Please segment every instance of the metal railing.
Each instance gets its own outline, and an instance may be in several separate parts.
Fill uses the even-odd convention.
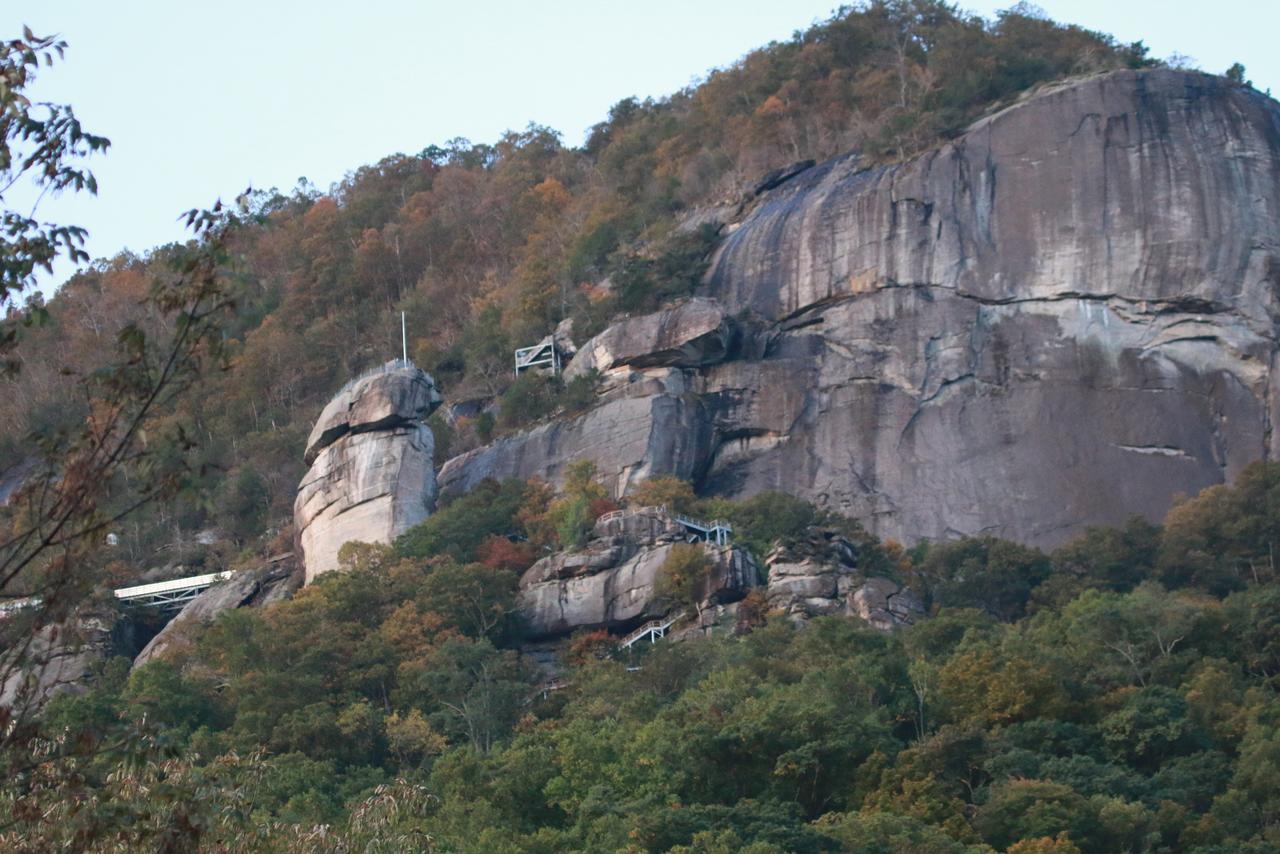
[[[235,574],[234,570],[218,572],[117,589],[113,591],[114,598],[124,604],[137,607],[157,607],[161,609],[170,609],[181,606],[195,598],[214,584]],[[39,606],[42,602],[41,597],[33,596],[0,603],[0,619],[25,609]]]
[[[637,508],[624,508],[606,513],[599,517],[596,521],[606,523],[618,518],[628,515],[670,515],[665,506],[656,505]]]
[[[626,508],[609,512],[598,518],[597,523],[607,523],[628,514],[642,514],[653,513],[669,516],[695,537],[705,542],[712,542],[719,546],[727,545],[733,532],[732,526],[728,521],[717,519],[708,522],[694,519],[682,514],[672,514],[665,505],[640,508]]]
[[[552,341],[545,341],[535,345],[515,350],[515,374],[518,379],[522,371],[540,367],[550,368],[554,376],[558,376],[561,369],[559,350]]]
[[[233,570],[225,571],[118,589],[113,591],[116,599],[123,603],[143,607],[156,607],[167,609],[182,605],[196,597],[217,582],[230,577],[234,574]]]
[[[685,611],[680,611],[659,619],[650,621],[639,627],[620,641],[620,648],[630,649],[635,643],[647,637],[651,644],[664,637],[669,628],[685,616]]]
[[[700,521],[678,514],[674,516],[676,522],[705,542],[712,542],[719,546],[723,546],[728,544],[730,536],[733,532],[732,526],[725,520],[713,520],[709,522]]]

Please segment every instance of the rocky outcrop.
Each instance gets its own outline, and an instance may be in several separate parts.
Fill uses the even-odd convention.
[[[308,438],[304,458],[308,465],[313,464],[320,453],[344,435],[391,429],[410,423],[424,421],[440,403],[442,399],[430,375],[412,366],[399,362],[391,362],[373,373],[355,380],[344,386],[324,408]]]
[[[532,637],[563,636],[579,629],[624,629],[670,612],[675,604],[658,593],[659,572],[675,544],[689,539],[686,530],[660,508],[645,508],[612,514],[597,521],[594,538],[582,549],[556,554],[535,563],[521,578],[517,606]],[[758,568],[748,553],[739,549],[703,544],[713,567],[698,596],[707,606],[735,601],[758,583]]]
[[[989,532],[1051,546],[1088,524],[1117,522],[1133,511],[1158,519],[1175,495],[1222,481],[1272,449],[1275,296],[1280,280],[1280,112],[1271,100],[1204,74],[1127,70],[1054,87],[977,124],[956,142],[903,165],[864,170],[854,156],[815,167],[769,194],[727,240],[708,279],[708,289],[731,306],[749,308],[778,321],[772,358],[789,360],[804,400],[726,418],[745,436],[772,436],[772,441],[718,455],[703,488],[738,495],[779,487],[866,520],[877,534],[907,540]]]
[[[699,399],[684,393],[686,379],[683,372],[658,368],[658,378],[637,374],[621,393],[606,399],[598,406],[580,417],[549,422],[507,437],[448,461],[439,472],[440,489],[446,495],[465,493],[487,478],[538,478],[554,484],[560,483],[567,466],[579,458],[595,461],[601,480],[619,497],[632,485],[654,474],[672,474],[694,480],[711,453],[712,430]]]
[[[870,576],[859,565],[859,550],[856,544],[831,530],[813,528],[804,540],[775,549],[765,560],[767,576],[766,599],[771,609],[782,611],[795,621],[802,622],[817,616],[837,615],[859,618],[874,628],[885,631],[911,624],[925,613],[923,604],[917,596],[903,585],[884,577]]]
[[[912,624],[924,614],[923,605],[918,597],[908,589],[887,578],[870,578],[851,594],[849,600],[855,614],[874,628],[884,631],[889,631],[903,626]]]
[[[428,517],[436,498],[432,432],[422,422],[441,400],[430,377],[419,369],[402,363],[391,363],[378,372],[350,383],[326,406],[309,439],[306,454],[310,467],[299,487],[294,509],[295,524],[307,582],[338,567],[337,552],[348,541],[387,543]]]
[[[595,370],[604,373],[623,366],[635,369],[654,367],[699,367],[723,361],[732,343],[733,327],[722,306],[714,299],[694,298],[653,314],[626,319],[614,324],[582,346],[564,373],[567,381]]]
[[[34,630],[28,642],[16,641],[0,655],[0,709],[10,711],[16,716],[42,708],[53,697],[66,693],[82,693],[92,681],[95,668],[118,650],[112,632],[117,620],[114,612],[106,608],[91,608],[77,617],[60,624],[46,625]],[[5,632],[22,632],[30,612],[21,612],[4,625]]]
[[[293,560],[287,557],[274,560],[264,567],[239,571],[224,581],[210,587],[190,602],[149,641],[134,659],[134,668],[163,656],[175,646],[181,644],[194,627],[211,624],[221,613],[241,607],[260,607],[289,598],[298,588],[300,579]]]
[[[680,361],[670,312],[622,321],[581,349],[573,370],[611,364],[610,384],[597,410],[504,439],[445,466],[445,489],[465,491],[487,475],[554,478],[570,458],[593,458],[620,493],[645,475],[671,473],[694,480],[701,492],[739,497],[777,488],[862,520],[874,534],[906,541],[991,533],[1044,546],[1056,545],[1088,525],[1118,523],[1134,511],[1158,520],[1175,496],[1228,480],[1248,462],[1275,452],[1277,291],[1280,287],[1280,105],[1259,93],[1200,73],[1158,69],[1114,72],[1047,87],[975,125],[953,142],[903,164],[868,167],[855,154],[799,171],[760,195],[728,232],[706,278],[698,311],[736,319],[725,355]]]

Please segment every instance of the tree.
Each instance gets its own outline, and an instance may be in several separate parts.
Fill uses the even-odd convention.
[[[36,269],[52,272],[53,261],[65,253],[74,263],[89,260],[82,248],[87,232],[81,227],[39,222],[8,207],[6,196],[22,179],[30,179],[40,196],[65,191],[97,193],[96,179],[81,163],[90,155],[108,150],[110,140],[84,131],[70,106],[31,101],[25,93],[36,79],[42,59],[46,68],[63,57],[67,43],[57,38],[37,36],[24,26],[22,37],[0,43],[0,207],[0,247],[0,311],[13,301],[17,295],[33,283]],[[0,340],[0,345],[11,345],[15,339],[14,330],[8,329]]]
[[[1238,62],[1234,62],[1227,70],[1224,75],[1229,81],[1237,85],[1244,86],[1252,86],[1252,83],[1246,79],[1246,70],[1244,65]]]
[[[662,596],[670,598],[681,605],[695,609],[699,614],[711,573],[714,567],[702,544],[678,543],[673,545],[658,572],[656,591]]]
[[[1259,461],[1251,464],[1241,471],[1234,484],[1208,487],[1193,498],[1178,502],[1166,515],[1158,563],[1161,580],[1169,587],[1195,586],[1220,595],[1242,587],[1248,581],[1272,580],[1277,577],[1277,550],[1280,546],[1280,463]]]
[[[416,599],[422,612],[438,614],[446,624],[471,637],[500,641],[506,639],[512,629],[515,607],[516,576],[511,572],[478,564],[460,565],[446,560],[436,564],[426,578]]]
[[[994,787],[987,802],[978,811],[975,824],[989,843],[1003,851],[1021,840],[1034,840],[1048,837],[1060,839],[1060,844],[1047,850],[1064,852],[1072,850],[1061,843],[1076,843],[1091,851],[1093,844],[1104,842],[1103,830],[1088,801],[1069,787],[1048,781],[1014,780]]]
[[[136,322],[126,323],[116,336],[114,360],[79,379],[87,416],[73,431],[37,437],[40,465],[8,505],[0,510],[0,596],[38,603],[24,619],[6,621],[0,628],[0,645],[7,650],[0,663],[0,682],[10,682],[20,673],[38,670],[54,648],[50,640],[86,600],[97,582],[101,556],[100,542],[113,527],[142,508],[174,495],[199,475],[191,465],[195,445],[184,421],[174,415],[185,394],[201,380],[206,364],[223,360],[220,324],[233,305],[223,275],[229,259],[226,248],[240,221],[219,202],[209,211],[189,211],[184,217],[197,239],[171,251],[172,272],[154,283],[144,304],[159,322],[153,335]],[[7,724],[0,745],[5,748],[30,736],[22,724],[42,698],[27,681],[0,715]],[[61,174],[64,143],[51,136],[46,146],[24,160],[55,176]],[[4,256],[30,259],[30,243],[21,235],[14,244],[5,239]],[[88,186],[67,176],[68,187]],[[53,112],[59,121],[72,122],[65,113]],[[15,62],[12,49],[3,62]],[[19,126],[26,122],[18,105]],[[46,130],[31,129],[35,139]]]
[[[692,486],[689,482],[670,475],[660,475],[641,482],[627,497],[629,505],[636,507],[665,506],[672,513],[689,513],[696,499]]]
[[[1000,620],[1011,621],[1022,616],[1033,589],[1049,576],[1051,568],[1048,558],[1038,550],[989,536],[977,538],[965,538],[951,542],[931,545],[919,567],[921,573],[930,584],[934,601],[952,607],[975,607],[984,609]]]

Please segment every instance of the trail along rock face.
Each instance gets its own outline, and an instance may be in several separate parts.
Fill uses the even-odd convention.
[[[311,434],[306,452],[310,467],[300,486],[293,510],[306,581],[338,567],[337,552],[348,540],[385,544],[428,517],[437,496],[433,459],[434,443],[431,431],[422,422],[441,401],[430,376],[414,367],[392,362],[386,369],[351,383],[327,405]]]
[[[1230,479],[1244,464],[1275,452],[1277,290],[1280,286],[1280,105],[1259,93],[1192,71],[1116,71],[1049,87],[976,124],[952,143],[902,164],[867,168],[853,155],[808,168],[763,194],[723,242],[702,289],[726,317],[753,317],[732,330],[722,359],[654,369],[643,348],[665,357],[674,348],[633,330],[663,328],[663,317],[624,321],[582,347],[583,366],[610,364],[611,383],[598,408],[571,421],[544,425],[449,462],[441,476],[446,489],[467,490],[486,475],[551,478],[572,458],[593,458],[620,492],[645,475],[672,473],[695,480],[701,492],[740,496],[780,489],[861,519],[875,534],[907,541],[988,533],[1051,547],[1091,524],[1118,523],[1134,511],[1158,520],[1175,496]]]

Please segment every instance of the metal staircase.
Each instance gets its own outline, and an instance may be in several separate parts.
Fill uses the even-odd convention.
[[[733,531],[732,527],[728,522],[721,520],[714,520],[707,522],[696,520],[676,513],[673,518],[688,531],[692,538],[722,546],[726,546]]]
[[[634,644],[643,639],[648,638],[651,644],[664,637],[668,629],[685,616],[685,611],[680,611],[662,618],[650,621],[639,627],[620,641],[620,647],[630,649]]]

